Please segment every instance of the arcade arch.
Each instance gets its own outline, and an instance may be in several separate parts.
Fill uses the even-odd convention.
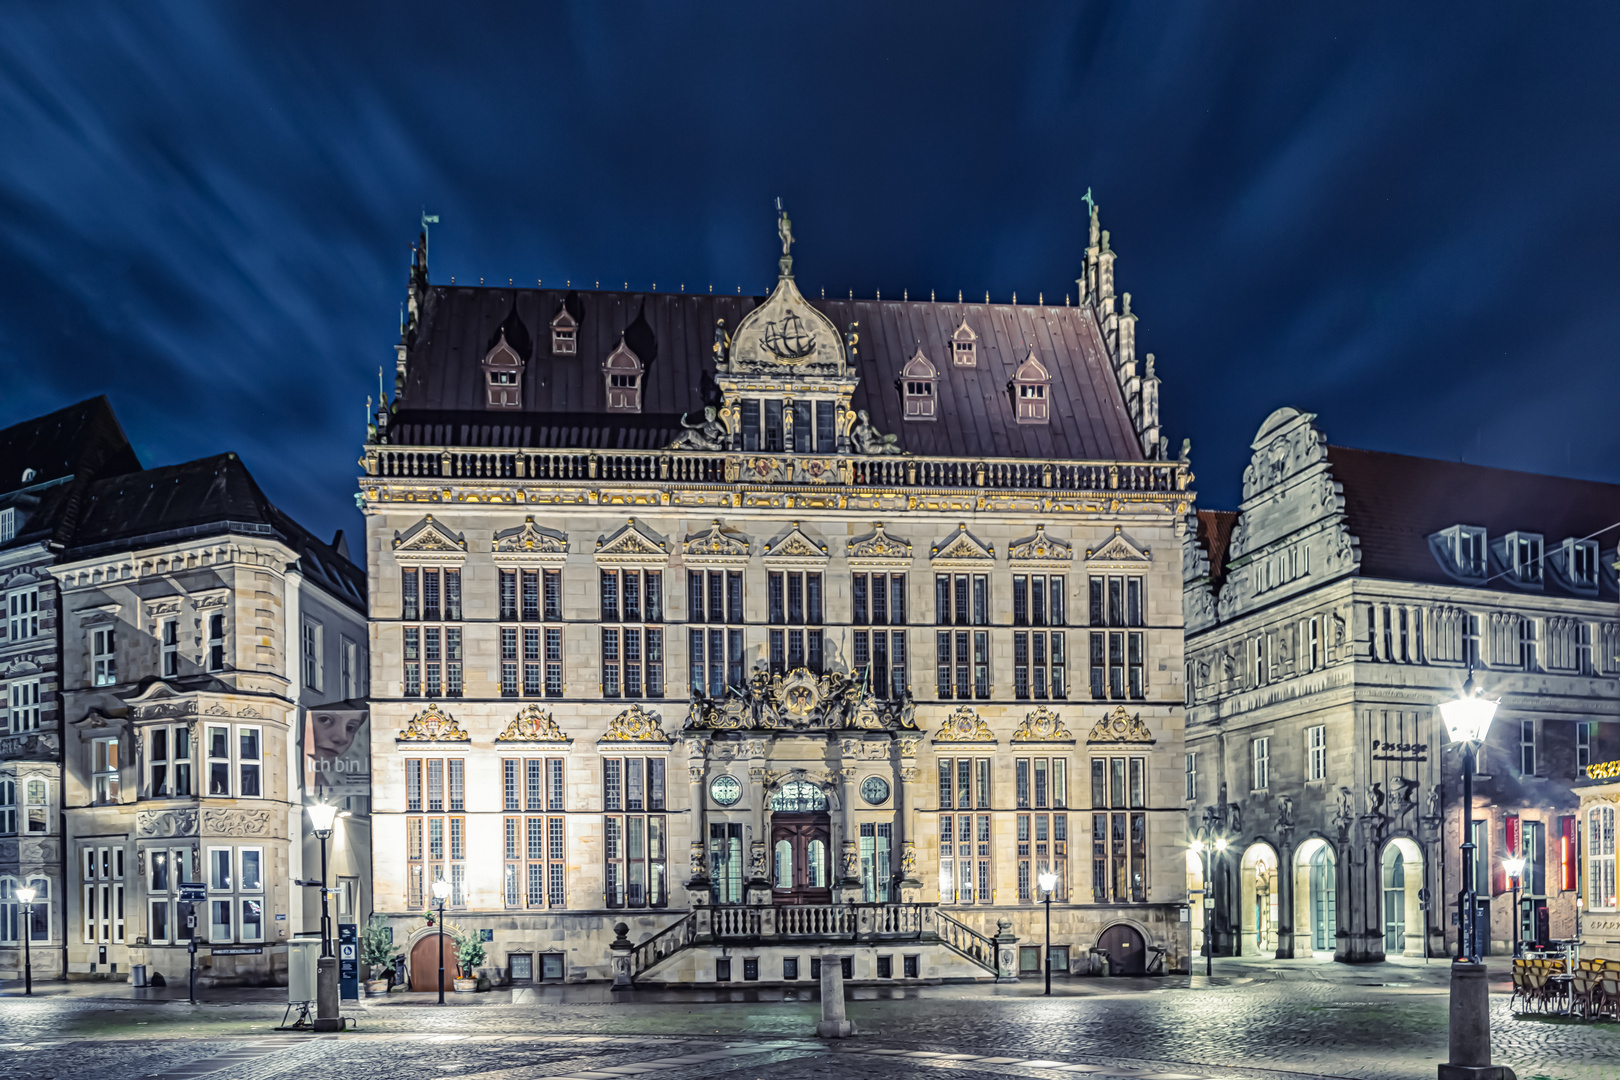
[[[1381,908],[1385,955],[1424,956],[1424,914],[1420,905],[1420,895],[1424,880],[1424,864],[1421,850],[1415,842],[1405,837],[1394,837],[1384,845],[1380,860]]]
[[[1294,904],[1295,956],[1302,955],[1307,947],[1312,952],[1335,952],[1337,945],[1337,873],[1335,851],[1324,839],[1313,837],[1302,843],[1296,852],[1294,867]]]
[[[1279,859],[1270,844],[1261,841],[1251,845],[1245,851],[1240,864],[1240,902],[1237,922],[1240,928],[1239,941],[1239,955],[1275,955],[1278,945]]]

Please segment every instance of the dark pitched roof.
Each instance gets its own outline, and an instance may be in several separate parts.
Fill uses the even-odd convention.
[[[1197,522],[1196,540],[1204,547],[1209,559],[1210,581],[1217,595],[1226,575],[1227,556],[1233,530],[1239,515],[1233,511],[1200,510],[1196,512]]]
[[[333,596],[364,612],[367,582],[364,573],[269,502],[241,460],[232,452],[190,462],[141,471],[96,481],[86,492],[84,508],[65,556],[70,559],[89,557],[141,544],[155,544],[188,537],[229,534],[275,537],[298,553],[302,573],[319,581]]]
[[[390,439],[401,444],[654,447],[666,445],[679,433],[679,417],[715,402],[713,345],[716,320],[723,317],[730,332],[763,297],[431,285],[425,292]],[[879,431],[896,434],[901,448],[916,454],[980,457],[1035,457],[1077,460],[1140,460],[1143,454],[1091,308],[911,301],[811,300],[841,331],[859,321],[857,409],[867,410]],[[505,324],[508,342],[527,337],[521,411],[486,410],[481,362]],[[642,415],[608,414],[601,364],[623,335],[645,365]],[[1053,376],[1051,423],[1018,426],[1008,385],[1031,347]],[[937,421],[906,422],[898,383],[901,369],[920,346],[939,372]],[[550,322],[565,305],[580,321],[575,355],[552,355]],[[978,335],[976,368],[953,366],[950,338],[964,317]]]
[[[1511,530],[1542,533],[1547,551],[1568,538],[1582,538],[1620,523],[1620,485],[1520,472],[1475,465],[1329,445],[1326,450],[1334,479],[1342,483],[1349,530],[1359,541],[1362,577],[1438,583],[1452,582],[1431,551],[1427,537],[1457,524],[1483,526],[1493,541]],[[1613,552],[1620,530],[1610,530],[1595,538],[1602,550]],[[1506,578],[1497,578],[1489,587],[1515,592],[1522,591]],[[1549,595],[1566,595],[1549,573],[1544,588]],[[1613,587],[1604,583],[1603,596],[1613,595]],[[1493,557],[1491,574],[1501,570]]]
[[[12,506],[22,517],[13,543],[27,544],[58,535],[71,527],[85,488],[95,477],[139,470],[141,465],[105,396],[99,396],[0,430],[0,506]]]

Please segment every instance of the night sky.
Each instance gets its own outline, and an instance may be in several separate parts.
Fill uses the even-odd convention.
[[[148,466],[238,450],[272,498],[318,533],[361,529],[352,501],[367,397],[393,358],[410,245],[422,210],[442,216],[432,238],[432,278],[763,291],[775,277],[774,197],[783,196],[794,219],[796,272],[805,291],[1062,299],[1080,270],[1088,186],[1119,253],[1117,287],[1133,293],[1139,352],[1157,353],[1166,435],[1192,438],[1201,506],[1232,508],[1257,424],[1283,404],[1315,412],[1335,443],[1619,481],[1620,325],[1620,6],[1565,4],[762,3],[362,4],[326,3],[7,4],[0,62],[0,427],[105,391]]]

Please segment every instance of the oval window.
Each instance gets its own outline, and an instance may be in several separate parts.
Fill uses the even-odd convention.
[[[881,776],[868,776],[862,783],[860,789],[862,798],[871,805],[881,805],[888,800],[890,793],[890,785]]]
[[[739,781],[734,777],[727,775],[715,777],[710,786],[710,794],[715,803],[722,806],[732,806],[740,800],[742,788]]]

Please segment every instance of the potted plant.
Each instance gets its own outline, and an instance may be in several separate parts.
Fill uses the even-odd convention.
[[[384,976],[385,969],[391,966],[393,959],[393,942],[386,921],[373,914],[361,936],[361,963],[366,966],[369,976],[365,986],[367,996],[383,996],[388,992],[389,980]]]
[[[480,981],[470,973],[486,962],[486,953],[482,943],[474,931],[458,936],[456,944],[456,957],[462,976],[454,979],[454,990],[458,993],[469,993],[477,991]]]

